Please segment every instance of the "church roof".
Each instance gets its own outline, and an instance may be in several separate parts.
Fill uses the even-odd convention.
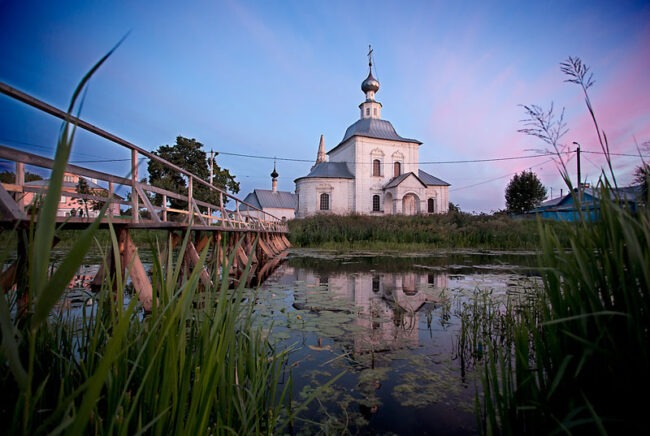
[[[418,175],[421,180],[428,186],[450,186],[450,184],[434,176],[429,174],[422,170],[418,170]]]
[[[422,144],[422,142],[414,139],[403,138],[397,134],[393,126],[389,121],[377,118],[365,118],[360,119],[350,126],[347,129],[342,140],[334,149],[337,148],[353,136],[360,136],[372,138],[391,140],[403,142],[408,142]]]
[[[418,174],[411,172],[405,173],[391,179],[384,187],[384,189],[387,189],[395,187],[402,183],[407,178],[412,175],[421,183],[426,186],[450,186],[450,184],[440,179],[421,170],[418,170]]]
[[[406,179],[411,176],[415,177],[419,182],[426,186],[426,183],[425,183],[417,176],[412,172],[407,172],[409,173],[404,173],[390,180],[384,187],[384,189],[387,189],[395,187],[399,185]]]
[[[255,189],[245,197],[244,202],[261,209],[269,208],[294,209],[297,207],[297,195],[293,193],[285,191],[278,191],[274,192],[270,190]],[[247,206],[244,204],[240,206],[240,210],[248,210]]]
[[[355,178],[348,168],[346,162],[322,162],[313,166],[309,174],[306,176],[296,179],[296,181],[305,178],[338,178],[353,179]]]

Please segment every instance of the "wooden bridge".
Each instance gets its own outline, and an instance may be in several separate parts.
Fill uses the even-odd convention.
[[[203,288],[213,288],[212,278],[228,274],[231,283],[239,283],[248,264],[247,284],[261,283],[283,259],[290,244],[287,238],[288,228],[285,222],[243,201],[186,170],[175,165],[146,150],[5,84],[0,82],[0,92],[47,114],[64,120],[108,141],[130,157],[130,175],[117,175],[67,163],[59,211],[56,219],[60,229],[83,230],[96,220],[100,220],[100,227],[115,229],[118,239],[120,266],[124,277],[128,274],[145,311],[150,309],[154,291],[131,233],[140,230],[161,230],[167,232],[167,250],[174,250],[186,235],[189,239],[181,260],[188,268],[201,267],[200,278]],[[48,182],[26,182],[26,169],[53,170],[54,163],[52,159],[0,144],[0,158],[14,163],[15,182],[0,184],[0,229],[16,231],[19,235],[16,260],[0,274],[0,285],[5,292],[13,288],[23,278],[27,256],[27,241],[21,235],[38,217],[39,203],[48,192]],[[187,192],[174,192],[151,185],[139,178],[138,168],[141,160],[152,160],[182,175],[187,184]],[[106,261],[92,281],[95,286],[100,286],[107,276],[116,273],[113,253],[109,253]],[[195,198],[194,192],[200,184],[219,201],[207,202]],[[210,243],[209,260],[199,266],[199,254]],[[74,182],[81,178],[92,182],[92,186],[82,192]],[[186,207],[169,207],[171,198]],[[62,205],[70,205],[70,201],[79,205],[78,209],[67,209]],[[95,217],[100,206],[104,208],[105,214]],[[162,200],[158,206],[153,203],[155,197]]]

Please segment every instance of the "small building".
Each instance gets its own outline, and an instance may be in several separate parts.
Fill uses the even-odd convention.
[[[567,194],[556,198],[545,201],[528,213],[539,216],[545,219],[574,222],[580,220],[580,215],[577,204],[578,191],[575,187],[573,191]],[[595,221],[599,219],[600,213],[600,190],[588,187],[583,187],[581,191],[581,202],[582,216],[589,221]],[[640,186],[628,186],[630,187],[612,188],[609,192],[611,199],[625,205],[633,212],[637,211],[638,202],[641,192]]]
[[[92,218],[98,216],[100,210],[95,210],[101,207],[97,201],[91,199],[85,200],[78,192],[79,180],[83,178],[88,188],[89,196],[104,197],[108,198],[109,194],[107,189],[97,184],[96,180],[86,178],[70,173],[65,173],[59,205],[58,204],[57,216],[62,217],[88,216]],[[49,179],[24,182],[25,192],[25,197],[23,201],[25,205],[35,205],[39,198],[45,193],[50,182]],[[120,205],[117,203],[112,203],[106,213],[115,216],[120,215]],[[113,193],[113,198],[118,199],[122,198]]]
[[[277,179],[279,175],[274,164],[273,172],[271,173],[272,181],[272,190],[255,189],[245,197],[244,202],[239,208],[241,215],[262,218],[260,213],[255,209],[247,207],[247,204],[252,206],[283,220],[287,220],[294,219],[297,205],[297,198],[296,194],[286,191],[279,191],[277,188]]]
[[[421,141],[400,136],[390,122],[381,118],[382,104],[374,98],[380,86],[379,81],[373,77],[371,50],[369,54],[369,74],[360,87],[366,98],[359,106],[360,119],[348,127],[341,141],[326,154],[323,134],[320,139],[316,161],[308,174],[295,180],[298,203],[296,217],[301,218],[321,213],[380,215],[403,214],[407,215],[441,213],[448,212],[449,198],[448,194],[449,184],[419,168],[419,149]]]

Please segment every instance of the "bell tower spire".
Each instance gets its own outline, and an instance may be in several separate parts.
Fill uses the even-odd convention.
[[[316,164],[322,163],[327,161],[325,150],[324,136],[325,135],[321,134],[320,139],[318,151],[317,155]]]
[[[373,64],[372,60],[374,51],[369,44],[368,59],[369,73],[367,78],[361,83],[361,88],[366,97],[365,101],[359,105],[360,111],[361,119],[370,118],[374,118],[381,119],[381,110],[382,104],[375,100],[375,93],[379,90],[380,84],[377,79],[373,76],[372,70]]]

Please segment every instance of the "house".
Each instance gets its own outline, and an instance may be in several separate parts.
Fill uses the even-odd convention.
[[[419,148],[423,142],[399,136],[390,122],[381,118],[382,104],[374,98],[381,84],[373,77],[371,51],[369,55],[369,74],[360,87],[366,98],[359,106],[361,118],[346,129],[343,139],[326,154],[323,134],[321,135],[316,160],[308,174],[295,180],[298,201],[296,217],[301,218],[320,213],[382,215],[399,214],[412,215],[422,213],[444,213],[448,211],[449,198],[448,193],[449,183],[419,169]]]
[[[244,202],[239,208],[241,215],[259,218],[263,218],[258,210],[247,207],[250,205],[265,212],[283,220],[295,219],[295,212],[297,205],[297,198],[296,194],[290,192],[277,190],[277,179],[279,175],[274,164],[273,172],[271,173],[272,181],[272,190],[255,189],[245,197]]]
[[[561,221],[579,221],[580,215],[577,204],[578,191],[575,187],[573,191],[567,194],[544,202],[534,209],[527,213],[536,215],[542,218]],[[586,221],[596,221],[599,217],[599,204],[601,191],[587,186],[582,188],[581,193],[581,202],[582,215]],[[633,212],[637,211],[638,201],[641,194],[641,190],[640,186],[629,186],[631,187],[613,188],[608,191],[611,199],[625,205]]]
[[[81,177],[72,173],[65,173],[60,200],[57,212],[57,216],[61,217],[68,216],[72,217],[77,216],[84,216],[95,217],[99,214],[99,210],[94,210],[98,204],[95,200],[84,200],[78,192],[79,181],[80,177],[84,179],[88,189],[88,196],[104,197],[108,198],[109,194],[107,189],[97,184],[96,180]],[[24,183],[25,195],[24,204],[28,205],[36,203],[46,190],[50,183],[49,179],[33,181]],[[120,205],[117,203],[112,203],[106,213],[115,216],[120,214]],[[114,193],[112,198],[122,199]]]

